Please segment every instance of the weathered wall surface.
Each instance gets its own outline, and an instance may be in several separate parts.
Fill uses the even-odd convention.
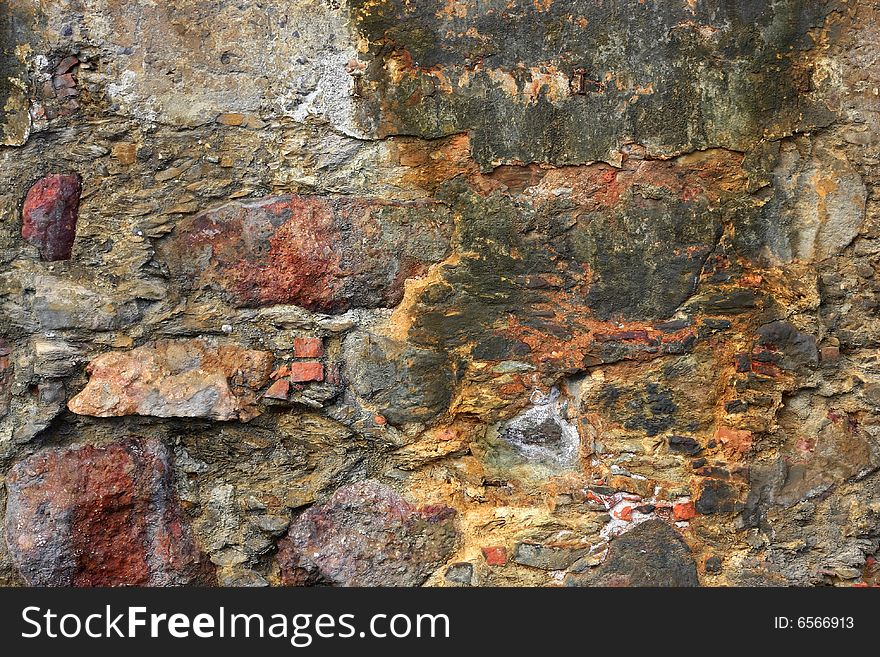
[[[880,174],[880,12],[867,0],[740,2],[721,0],[177,0],[7,0],[0,7],[0,467],[6,483],[0,494],[0,583],[25,585],[191,584],[252,585],[793,585],[873,583],[880,536]]]

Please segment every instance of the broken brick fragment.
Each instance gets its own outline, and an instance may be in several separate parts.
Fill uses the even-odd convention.
[[[632,506],[624,506],[613,514],[619,519],[628,522],[632,520],[633,508]]]
[[[290,387],[290,382],[286,379],[279,379],[272,384],[263,396],[265,398],[281,400],[286,400],[288,396]]]
[[[688,521],[696,516],[696,512],[694,504],[691,500],[687,502],[677,503],[673,505],[673,516],[676,521]]]
[[[491,566],[501,566],[506,564],[507,560],[507,554],[506,549],[502,546],[490,546],[482,548],[482,553],[487,564]]]
[[[748,453],[752,445],[752,433],[747,430],[742,430],[723,426],[719,426],[715,433],[715,438],[720,441],[727,456],[732,459],[741,459],[744,455]]]

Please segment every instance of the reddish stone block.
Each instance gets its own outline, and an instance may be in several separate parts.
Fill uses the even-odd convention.
[[[676,521],[686,521],[690,520],[696,516],[696,511],[693,501],[673,504],[673,516]]]
[[[290,380],[295,383],[316,382],[324,381],[324,369],[322,364],[318,362],[296,362],[291,364],[291,371]]]
[[[319,358],[323,356],[324,352],[323,340],[321,338],[307,337],[294,339],[294,353],[297,358]]]
[[[453,218],[442,206],[430,200],[397,202],[365,198],[289,195],[228,203],[181,221],[160,248],[160,257],[180,280],[192,282],[193,289],[211,287],[222,292],[230,302],[240,307],[293,304],[318,312],[342,312],[353,307],[387,307],[400,303],[407,278],[423,275],[430,265],[440,261],[449,254]]]
[[[197,549],[175,494],[169,455],[163,444],[155,439],[138,439],[120,441],[101,448],[91,446],[61,449],[46,449],[17,464],[7,476],[8,498],[5,523],[10,556],[27,584],[37,586],[160,586],[211,582],[212,570]]]
[[[76,87],[76,81],[71,73],[65,73],[67,74],[56,75],[53,79],[53,85],[56,90],[63,89],[61,88],[68,89]]]
[[[56,68],[55,73],[57,75],[62,75],[67,73],[73,68],[79,64],[79,61],[77,57],[72,55],[66,57],[61,60]]]
[[[74,174],[53,174],[40,179],[30,189],[24,202],[23,213],[22,237],[39,250],[41,259],[48,261],[68,260],[71,256],[76,231],[81,191],[81,178]]]
[[[507,554],[506,549],[502,546],[490,546],[482,548],[482,553],[488,565],[493,566],[501,566],[506,564],[507,560]]]

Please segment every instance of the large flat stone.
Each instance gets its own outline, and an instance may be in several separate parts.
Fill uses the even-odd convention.
[[[357,332],[348,337],[344,345],[345,366],[344,375],[347,382],[359,397],[394,424],[429,421],[444,411],[451,400],[454,379],[449,357],[439,351],[412,347],[403,342],[382,336],[364,332]]]
[[[68,408],[76,414],[103,417],[134,415],[164,417],[201,417],[219,420],[248,420],[259,414],[256,405],[259,390],[268,383],[274,360],[272,352],[251,350],[233,345],[216,345],[200,340],[180,340],[158,342],[122,352],[110,352],[97,357],[88,366],[90,380],[86,387],[68,403]]]
[[[828,112],[798,93],[803,74],[796,55],[813,44],[808,31],[821,25],[833,3],[784,0],[775,3],[659,2],[632,0],[546,2],[493,0],[477,3],[431,0],[415,4],[401,0],[356,0],[350,4],[353,23],[368,47],[364,87],[378,135],[413,134],[432,137],[471,130],[475,157],[484,168],[506,163],[549,161],[560,165],[607,159],[626,142],[642,143],[659,156],[716,146],[742,149],[758,140],[763,125],[780,126],[779,132],[793,131],[794,126],[828,121]]]
[[[353,307],[395,306],[402,299],[404,280],[424,273],[430,264],[440,261],[449,253],[452,224],[449,213],[436,203],[425,201],[402,203],[362,198],[294,196],[279,196],[244,202],[233,202],[184,220],[159,250],[185,288],[211,288],[238,306],[262,306],[285,303],[323,312],[341,312]]]

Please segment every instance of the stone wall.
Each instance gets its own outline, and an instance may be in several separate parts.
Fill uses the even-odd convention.
[[[720,0],[7,0],[0,7],[0,473],[6,477],[0,496],[0,583],[19,585],[709,585],[874,584],[880,532],[880,9],[870,0],[735,2]]]

